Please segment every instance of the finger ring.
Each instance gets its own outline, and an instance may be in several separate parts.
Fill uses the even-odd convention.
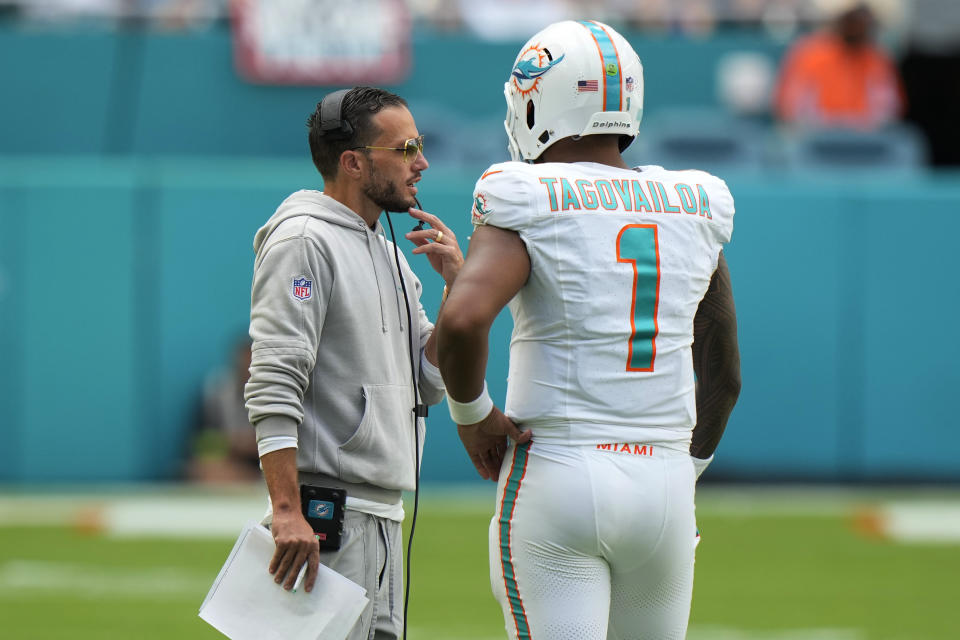
[[[440,242],[443,236],[443,232],[442,231],[438,231],[438,235],[436,237],[435,242]]]

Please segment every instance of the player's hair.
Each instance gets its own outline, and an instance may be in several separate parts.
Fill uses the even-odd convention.
[[[325,180],[336,179],[340,157],[345,150],[370,144],[380,132],[371,121],[373,116],[386,107],[407,106],[406,100],[399,96],[383,89],[372,87],[355,87],[346,93],[342,101],[340,117],[352,126],[353,132],[348,138],[334,140],[324,135],[321,129],[321,103],[316,104],[316,110],[307,118],[308,137],[313,163]]]

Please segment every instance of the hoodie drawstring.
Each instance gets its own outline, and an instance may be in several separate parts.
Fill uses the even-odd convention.
[[[380,304],[381,326],[383,334],[387,332],[387,327],[385,314],[383,294],[380,274],[377,266],[377,262],[372,244],[375,240],[379,240],[380,235],[374,233],[364,225],[367,241],[368,254],[370,257],[378,292],[378,299]]]
[[[401,298],[401,285],[398,278],[402,277],[399,271],[400,265],[396,263],[394,258],[387,246],[387,242],[381,226],[381,230],[379,237],[381,241],[380,244],[389,265],[391,265],[390,270],[397,307],[398,321],[401,331],[404,331],[405,322],[404,313],[405,306],[404,302]]]

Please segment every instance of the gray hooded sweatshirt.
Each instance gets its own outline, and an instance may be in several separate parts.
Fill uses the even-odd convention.
[[[410,331],[392,243],[384,239],[379,221],[373,230],[352,210],[320,192],[303,190],[289,196],[254,238],[256,256],[252,289],[250,334],[253,342],[250,378],[245,389],[246,408],[259,440],[273,436],[295,436],[298,440],[297,465],[302,477],[320,484],[346,487],[349,495],[391,504],[399,502],[401,491],[414,489],[416,465],[410,339],[413,335],[413,355],[421,403],[433,405],[442,400],[444,389],[438,371],[425,358],[422,350],[433,329],[420,303],[421,285],[401,253],[399,267],[405,281],[412,319]],[[422,452],[424,420],[415,419]]]

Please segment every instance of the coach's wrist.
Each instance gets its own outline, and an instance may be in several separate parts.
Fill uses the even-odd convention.
[[[447,399],[450,415],[453,421],[459,425],[466,425],[478,423],[488,416],[493,409],[494,405],[492,400],[488,392],[486,381],[484,381],[483,389],[480,395],[472,401],[463,403],[455,400],[448,394]]]

